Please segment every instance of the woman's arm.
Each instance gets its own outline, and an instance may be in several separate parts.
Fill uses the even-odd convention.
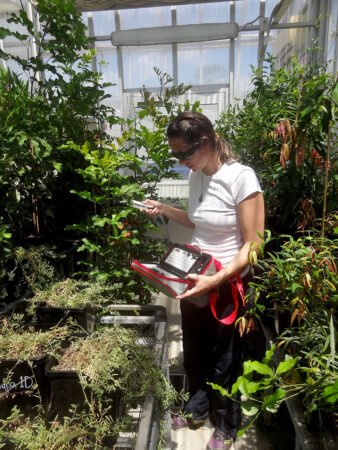
[[[160,214],[182,225],[190,228],[194,228],[194,224],[189,219],[187,211],[179,209],[163,203],[148,199],[143,202],[143,203],[154,206],[153,208],[145,211],[151,217],[156,217]]]
[[[262,193],[256,192],[245,199],[237,206],[240,220],[240,224],[244,240],[244,243],[238,254],[230,261],[228,265],[215,274],[210,276],[197,275],[193,274],[188,275],[187,278],[196,282],[195,286],[190,290],[180,296],[175,298],[182,299],[192,296],[196,297],[201,295],[220,285],[225,281],[232,278],[236,274],[241,273],[249,263],[249,252],[251,248],[258,249],[255,246],[251,247],[253,243],[260,244],[261,240],[257,234],[257,231],[262,237],[264,233],[264,202]]]

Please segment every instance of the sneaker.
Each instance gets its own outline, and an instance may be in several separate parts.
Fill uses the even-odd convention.
[[[224,432],[217,428],[216,428],[207,445],[206,450],[228,450],[231,448],[233,441],[232,437],[228,434],[224,433]]]
[[[204,425],[207,419],[207,417],[204,419],[195,419],[189,418],[183,419],[177,415],[172,415],[171,418],[171,425],[176,429],[185,428],[187,427],[192,430],[195,430],[199,428]]]

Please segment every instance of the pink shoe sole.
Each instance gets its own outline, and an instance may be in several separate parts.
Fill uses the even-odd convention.
[[[206,450],[230,450],[231,446],[232,446],[233,440],[231,436],[216,428],[208,443]]]
[[[199,428],[204,425],[207,419],[208,418],[202,419],[195,419],[187,418],[186,420],[182,419],[178,416],[172,416],[171,419],[171,425],[176,429],[184,428],[188,427],[190,429],[195,430]]]

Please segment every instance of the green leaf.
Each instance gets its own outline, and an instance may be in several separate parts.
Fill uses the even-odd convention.
[[[232,386],[231,395],[236,394],[234,393],[238,392],[239,387],[241,382],[241,378],[243,377],[239,376],[241,377],[238,377],[236,381]]]
[[[249,401],[242,402],[241,405],[242,410],[245,415],[250,416],[256,415],[258,413],[259,409],[257,406],[257,402],[256,402],[253,400],[247,400]]]
[[[281,400],[285,397],[286,393],[285,391],[279,388],[277,388],[272,394],[266,397],[265,398],[263,403],[262,408],[272,412],[276,412],[277,409]]]
[[[332,92],[332,96],[336,104],[338,105],[338,82],[337,82],[333,91]]]
[[[330,345],[331,357],[332,363],[334,362],[335,358],[335,328],[333,318],[333,314],[331,314],[330,317]]]
[[[275,349],[275,345],[272,345],[270,349],[265,352],[265,357],[263,359],[263,363],[266,364],[270,362],[274,354]]]
[[[231,395],[222,387],[214,383],[208,382],[206,383],[211,386],[214,390],[218,390],[223,396],[231,397]]]
[[[267,364],[263,364],[257,361],[253,361],[251,364],[251,365],[253,369],[254,370],[260,374],[265,375],[273,376],[273,371]]]
[[[102,218],[98,216],[93,216],[92,219],[93,225],[100,227],[104,227],[109,221],[110,220],[106,218]]]
[[[53,162],[53,166],[54,168],[57,172],[61,172],[62,170],[62,164],[57,162]]]
[[[324,388],[323,393],[323,398],[326,402],[331,403],[336,403],[334,402],[338,401],[338,380],[336,380],[335,383]]]
[[[291,358],[279,363],[279,364],[276,370],[276,375],[279,375],[288,371],[293,368],[297,361],[297,358]]]

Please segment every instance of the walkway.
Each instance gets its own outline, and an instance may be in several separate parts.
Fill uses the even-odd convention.
[[[181,320],[180,315],[179,302],[160,294],[154,297],[154,303],[166,307],[168,322],[168,360],[173,362],[174,366],[181,367],[183,362],[181,332]],[[208,422],[202,427],[195,431],[189,429],[171,430],[171,450],[204,450],[210,437],[213,432],[213,426]],[[231,450],[274,450],[264,435],[262,435],[256,427],[252,427],[247,433],[232,446]]]

